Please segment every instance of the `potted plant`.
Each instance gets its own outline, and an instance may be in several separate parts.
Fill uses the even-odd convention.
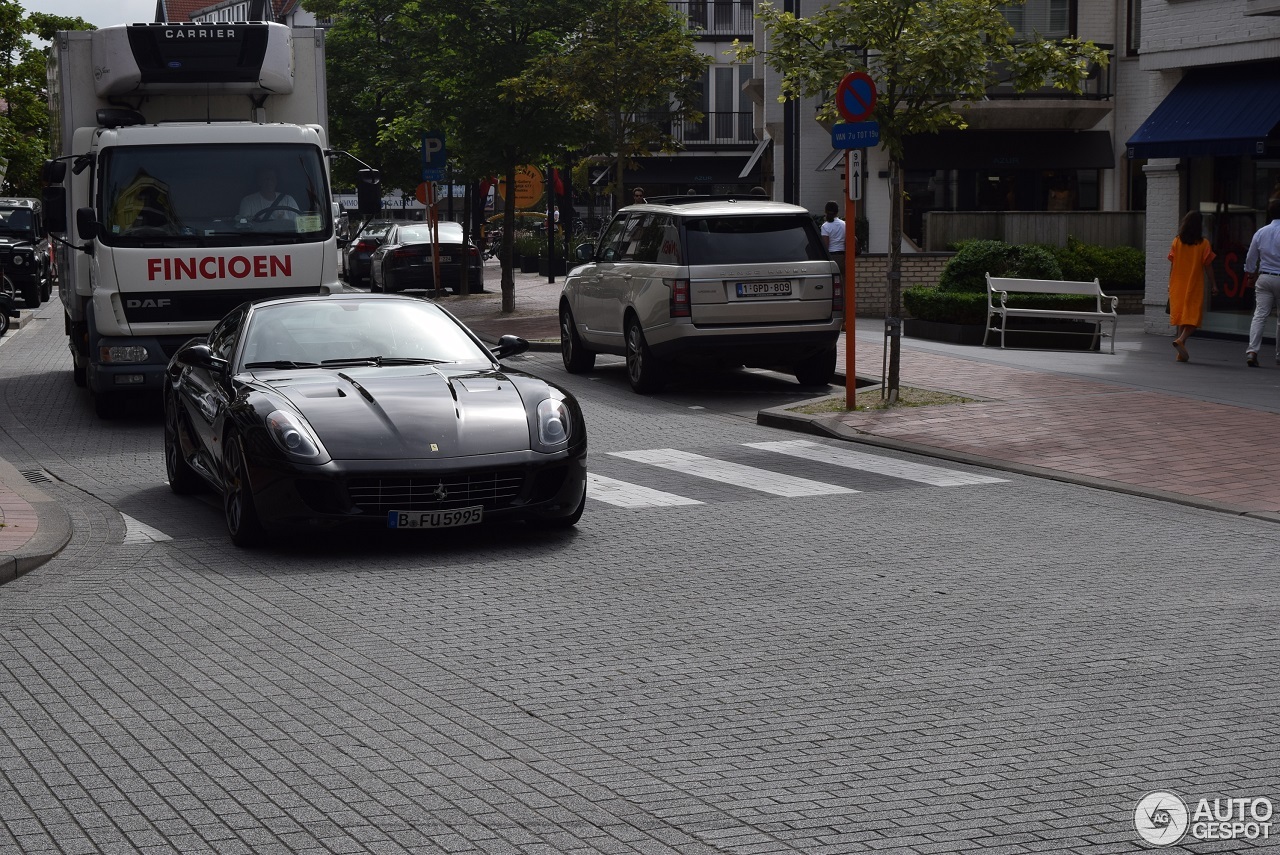
[[[521,272],[529,273],[538,271],[540,257],[546,253],[546,237],[533,232],[522,231],[515,234],[514,241],[514,255],[519,261],[519,268]]]

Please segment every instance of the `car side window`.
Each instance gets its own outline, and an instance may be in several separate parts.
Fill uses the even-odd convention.
[[[679,248],[673,219],[670,215],[653,214],[646,216],[636,231],[635,248],[632,260],[651,263],[679,264]]]
[[[621,259],[621,249],[620,242],[630,216],[619,216],[613,220],[601,239],[597,252],[597,258],[602,261],[613,262]]]
[[[237,310],[230,314],[219,323],[209,335],[209,345],[213,355],[220,358],[229,360],[239,338],[242,320],[244,316],[244,310]]]
[[[643,261],[650,260],[643,257],[643,236],[646,228],[653,220],[654,214],[639,214],[631,217],[627,224],[620,241],[620,261]]]

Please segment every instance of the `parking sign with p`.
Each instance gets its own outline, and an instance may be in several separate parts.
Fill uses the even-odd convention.
[[[445,138],[443,132],[425,132],[422,136],[421,144],[422,156],[422,181],[444,181],[447,161],[447,152],[445,146]]]

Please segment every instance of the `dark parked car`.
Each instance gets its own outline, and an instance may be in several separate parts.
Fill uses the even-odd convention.
[[[393,227],[371,258],[371,290],[393,292],[415,289],[435,290],[430,227],[424,223],[402,223]],[[442,286],[463,294],[460,284],[463,280],[461,270],[465,268],[471,292],[483,291],[484,273],[483,260],[478,249],[464,238],[461,224],[446,221],[438,224],[438,240]]]
[[[389,231],[397,222],[393,220],[371,220],[366,222],[342,250],[342,271],[345,279],[351,286],[362,286],[368,284],[370,259]]]
[[[236,545],[253,545],[272,528],[356,525],[396,529],[427,529],[522,520],[553,528],[576,525],[585,505],[587,436],[581,410],[569,392],[529,374],[504,368],[497,360],[525,351],[525,340],[506,335],[492,351],[442,307],[418,297],[349,293],[261,300],[236,307],[206,338],[186,343],[171,360],[164,396],[166,469],[171,489],[181,495],[209,485],[221,494],[227,530]]]
[[[36,308],[50,297],[54,278],[50,239],[44,223],[41,202],[32,198],[0,198],[0,268],[13,285],[14,290],[28,308]]]

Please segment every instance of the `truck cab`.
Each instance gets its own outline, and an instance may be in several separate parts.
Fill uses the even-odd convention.
[[[142,24],[57,34],[50,60],[51,110],[60,120],[54,140],[61,153],[46,167],[46,206],[61,208],[51,220],[66,233],[57,250],[65,284],[60,288],[76,384],[90,387],[99,415],[114,415],[127,392],[162,389],[169,357],[191,337],[206,334],[231,308],[257,297],[340,292],[334,207],[330,183],[323,62],[323,31],[256,22],[228,24]]]

